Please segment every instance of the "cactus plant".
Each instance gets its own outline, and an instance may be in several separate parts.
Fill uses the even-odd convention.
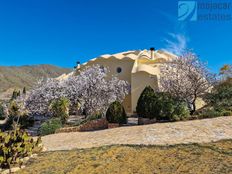
[[[33,138],[28,135],[28,133],[22,130],[18,129],[15,130],[7,132],[1,132],[0,130],[0,167],[3,168],[11,168],[12,164],[13,166],[17,165],[21,166],[22,164],[22,159],[25,157],[32,155],[32,153],[40,151],[41,149],[40,142],[41,144],[41,138],[38,138],[37,141],[34,141]]]

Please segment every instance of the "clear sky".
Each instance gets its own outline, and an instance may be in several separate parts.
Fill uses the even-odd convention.
[[[232,63],[232,21],[178,21],[178,1],[174,0],[71,0],[0,0],[0,65],[17,65],[40,64],[52,64],[67,67],[73,67],[76,61],[84,62],[102,54],[110,54],[129,50],[142,49],[148,49],[151,47],[158,49],[165,49],[175,51],[179,48],[186,48],[193,49],[204,61],[208,61],[210,67],[215,71],[221,66],[226,63]],[[232,9],[225,11],[232,13]],[[232,0],[227,0],[226,2],[232,2]]]

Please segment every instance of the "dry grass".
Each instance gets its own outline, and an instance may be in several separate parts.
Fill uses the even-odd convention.
[[[47,152],[40,154],[38,158],[29,162],[26,168],[20,171],[21,174],[61,174],[65,173],[76,174],[87,174],[96,173],[105,174],[118,173],[122,174],[126,173],[157,174],[163,173],[164,174],[190,173],[195,174],[207,174],[211,173],[220,174],[227,174],[232,173],[232,140],[218,141],[220,142],[201,144],[175,145],[171,146],[115,146],[109,146],[87,149],[81,149],[66,151]]]

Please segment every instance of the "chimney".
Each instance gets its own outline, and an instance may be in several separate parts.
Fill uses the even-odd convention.
[[[153,61],[154,59],[154,53],[155,49],[156,48],[152,47],[150,48],[151,58]]]
[[[76,68],[79,69],[80,69],[80,62],[78,60],[76,63]]]

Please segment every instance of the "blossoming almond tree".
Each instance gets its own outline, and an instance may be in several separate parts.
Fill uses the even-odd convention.
[[[160,85],[162,91],[168,92],[175,97],[187,103],[190,109],[190,113],[193,114],[196,109],[196,102],[197,98],[201,98],[205,94],[211,89],[215,79],[215,75],[210,72],[207,67],[205,63],[201,62],[198,57],[198,56],[191,52],[186,52],[181,56],[174,59],[172,61],[165,64],[161,67]]]
[[[52,79],[48,78],[50,79],[44,79],[39,81],[35,89],[32,90],[27,97],[25,101],[26,108],[28,109],[30,113],[35,114],[41,114],[45,115],[48,113],[48,109],[50,104],[52,100],[54,100],[58,99],[63,96],[66,96],[65,89],[65,84],[63,81],[55,80],[57,79]]]
[[[34,89],[29,95],[26,101],[26,105],[29,110],[32,114],[48,114],[48,108],[52,100],[57,99],[61,97],[65,97],[70,100],[72,105],[79,103],[81,104],[81,109],[85,110],[87,115],[97,114],[98,113],[105,114],[108,105],[116,100],[122,101],[129,92],[129,86],[128,82],[118,79],[117,77],[107,78],[108,69],[102,67],[98,65],[93,65],[95,66],[87,67],[76,76],[72,76],[65,80],[49,79],[40,82],[37,88]]]
[[[80,95],[79,97],[82,104],[82,108],[86,110],[88,116],[89,115],[96,113],[105,113],[107,109],[110,104],[111,103],[117,100],[121,102],[122,102],[126,95],[128,94],[129,90],[129,85],[126,81],[120,80],[116,77],[108,78],[107,80],[107,75],[108,69],[102,67],[98,65],[94,65],[96,66],[88,67],[77,76],[72,78],[78,78],[79,82],[79,89]]]

